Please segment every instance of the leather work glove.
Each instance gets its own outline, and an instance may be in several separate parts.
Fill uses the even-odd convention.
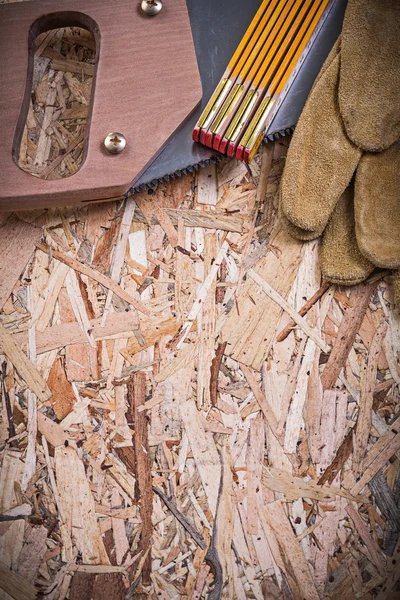
[[[400,154],[400,67],[400,2],[396,0],[349,0],[345,15],[342,34],[329,55],[311,91],[290,144],[280,189],[280,209],[282,218],[293,236],[303,240],[310,240],[323,235],[320,255],[322,275],[326,280],[345,285],[355,284],[365,280],[375,267],[398,269],[400,265]],[[392,280],[398,283],[398,273]]]

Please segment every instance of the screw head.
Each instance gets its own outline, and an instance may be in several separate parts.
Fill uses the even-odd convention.
[[[163,0],[142,0],[141,5],[141,7],[144,13],[150,16],[153,16],[158,14],[161,10],[163,6],[162,1]]]
[[[105,148],[111,153],[115,153],[115,154],[119,153],[123,151],[126,145],[126,138],[122,133],[114,132],[107,135],[104,141]]]

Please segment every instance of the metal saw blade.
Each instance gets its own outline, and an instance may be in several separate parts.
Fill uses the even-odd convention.
[[[216,162],[223,157],[214,150],[192,141],[192,131],[217,85],[231,57],[247,29],[260,5],[260,0],[187,0],[187,4],[203,90],[202,102],[168,142],[164,148],[146,170],[134,181],[129,193],[156,187],[160,183],[164,182],[200,168],[211,161]],[[292,133],[313,83],[324,61],[341,31],[347,0],[333,0],[330,10],[307,57],[297,74],[284,101],[265,135],[265,141],[272,140]]]

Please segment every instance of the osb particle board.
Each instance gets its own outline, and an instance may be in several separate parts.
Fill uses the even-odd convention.
[[[136,598],[206,597],[213,588],[225,598],[314,598],[383,600],[398,595],[398,531],[396,519],[400,500],[399,451],[400,317],[385,278],[349,290],[321,283],[317,242],[302,245],[284,236],[277,215],[277,194],[287,143],[268,145],[248,170],[233,161],[162,186],[152,195],[142,194],[134,201],[49,212],[43,219],[43,241],[35,247],[29,236],[19,236],[19,252],[27,252],[26,265],[15,267],[0,316],[5,347],[1,357],[1,482],[0,556],[21,598],[42,591],[49,599],[125,598],[130,588]],[[35,465],[30,481],[22,486],[28,460]],[[50,398],[37,383],[44,381],[54,393]],[[36,423],[32,405],[36,406],[38,436],[32,436]],[[30,213],[23,217],[33,223],[38,214]],[[0,582],[4,594],[15,589]],[[37,548],[34,558],[27,549]]]

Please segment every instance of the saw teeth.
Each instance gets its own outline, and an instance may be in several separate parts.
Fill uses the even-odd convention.
[[[277,140],[281,139],[280,138],[292,135],[294,131],[294,127],[290,127],[292,128],[287,128],[271,134],[266,135],[263,140],[266,143]]]
[[[153,190],[158,187],[158,185],[168,182],[188,173],[193,173],[197,171],[201,168],[212,163],[218,163],[225,157],[222,155],[217,155],[199,162],[182,169],[179,169],[173,173],[168,174],[162,177],[141,185],[132,187],[127,193],[126,196],[146,190]],[[295,127],[290,127],[265,136],[264,139],[264,143],[268,143],[282,138],[288,135],[292,135]]]
[[[144,190],[153,190],[158,187],[159,184],[165,183],[187,174],[192,173],[199,170],[199,168],[203,168],[207,165],[218,163],[222,160],[223,156],[217,155],[210,158],[211,159],[206,159],[197,163],[181,169],[179,169],[173,173],[167,174],[161,178],[155,179],[147,183],[140,184],[139,186],[134,186],[124,195],[127,197]]]

